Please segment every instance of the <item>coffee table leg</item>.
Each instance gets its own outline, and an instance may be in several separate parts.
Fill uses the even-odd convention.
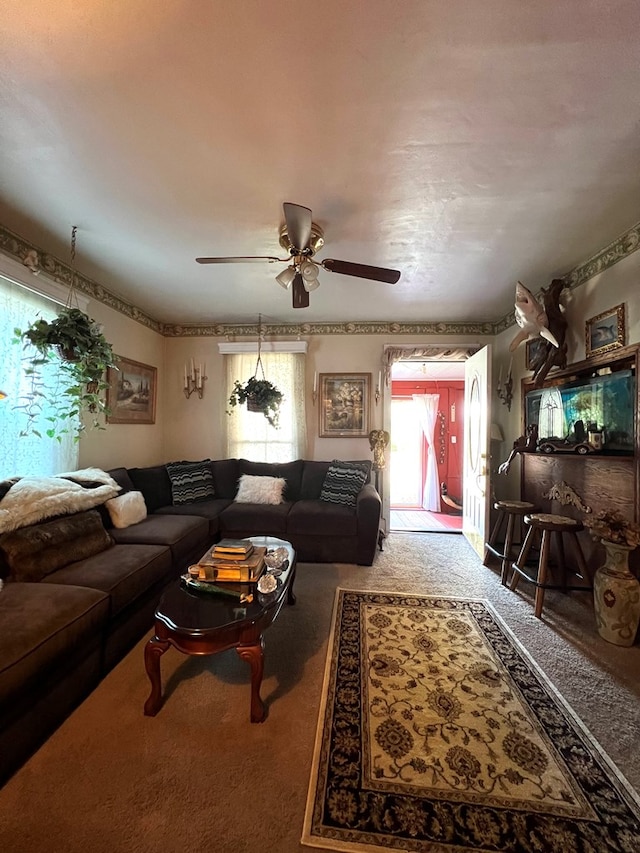
[[[264,640],[261,635],[257,644],[251,645],[240,646],[236,648],[237,653],[241,659],[249,663],[251,670],[251,702],[250,721],[253,723],[263,722],[265,718],[265,708],[260,696],[260,689],[263,676],[264,658]]]
[[[160,708],[162,697],[161,675],[160,668],[160,658],[169,647],[170,643],[165,640],[161,640],[156,637],[152,637],[148,642],[145,647],[144,655],[146,671],[151,683],[151,692],[144,706],[144,714],[150,716],[155,716]]]

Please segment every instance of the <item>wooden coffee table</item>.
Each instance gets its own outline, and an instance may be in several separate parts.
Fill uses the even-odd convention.
[[[270,549],[283,546],[288,550],[288,566],[278,578],[278,587],[273,593],[259,594],[256,584],[233,584],[234,589],[242,589],[253,594],[253,601],[245,605],[230,597],[192,590],[179,581],[165,591],[155,612],[155,635],[146,643],[144,656],[146,671],[151,683],[151,692],[144,706],[144,715],[155,716],[162,705],[162,692],[160,658],[171,646],[188,655],[210,655],[235,647],[239,657],[249,663],[251,670],[251,694],[250,719],[252,723],[264,721],[265,708],[260,696],[264,662],[264,642],[263,633],[276,619],[286,600],[291,606],[296,602],[293,590],[296,567],[296,554],[290,543],[273,537],[251,537],[254,545],[263,545]]]

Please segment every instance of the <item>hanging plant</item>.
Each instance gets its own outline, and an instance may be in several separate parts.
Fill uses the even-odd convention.
[[[262,413],[272,427],[278,428],[279,424],[280,405],[283,399],[283,395],[278,388],[266,379],[261,359],[261,318],[259,318],[258,355],[254,375],[244,383],[235,380],[233,390],[229,398],[228,402],[231,407],[246,404],[248,411]],[[262,373],[262,379],[257,378],[259,368]],[[227,414],[231,415],[233,413],[227,410]]]
[[[88,412],[93,416],[91,426],[104,429],[97,416],[110,413],[103,394],[108,387],[105,377],[107,368],[115,366],[115,358],[111,346],[105,338],[99,325],[78,308],[64,307],[54,320],[37,319],[25,330],[15,329],[13,342],[23,344],[26,353],[24,370],[32,385],[24,403],[15,407],[24,411],[27,416],[27,423],[21,434],[43,435],[36,425],[42,418],[49,424],[43,434],[59,441],[73,430],[76,441],[86,426],[80,416]],[[57,369],[45,377],[43,366],[57,364]]]
[[[262,413],[273,428],[278,428],[279,410],[284,395],[272,383],[265,379],[258,379],[255,375],[243,384],[235,379],[233,391],[228,401],[230,406],[246,404],[249,411]]]

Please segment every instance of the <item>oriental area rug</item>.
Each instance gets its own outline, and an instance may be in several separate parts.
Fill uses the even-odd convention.
[[[640,800],[487,601],[337,590],[302,844],[338,851],[425,851],[443,853],[503,851],[511,853],[636,853],[640,848]]]

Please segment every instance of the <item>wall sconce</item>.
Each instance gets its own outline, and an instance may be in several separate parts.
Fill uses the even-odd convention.
[[[381,371],[379,371],[378,376],[377,384],[374,392],[374,396],[376,405],[379,403],[381,396]]]
[[[184,370],[183,390],[186,398],[190,397],[192,393],[196,392],[199,398],[202,400],[204,388],[204,381],[208,379],[206,375],[206,365],[201,364],[195,365],[193,357],[190,360],[190,367],[189,371],[185,363]]]
[[[496,390],[498,398],[508,409],[510,412],[513,395],[512,359],[510,359],[508,368],[506,381],[502,384],[502,365],[500,368]]]
[[[314,372],[314,377],[313,386],[312,397],[313,405],[315,406],[317,399],[317,372]]]
[[[501,380],[501,371],[499,376],[496,391],[498,398],[507,408],[510,412],[513,395],[513,380],[511,370],[511,362],[510,364],[507,378],[504,385]]]

